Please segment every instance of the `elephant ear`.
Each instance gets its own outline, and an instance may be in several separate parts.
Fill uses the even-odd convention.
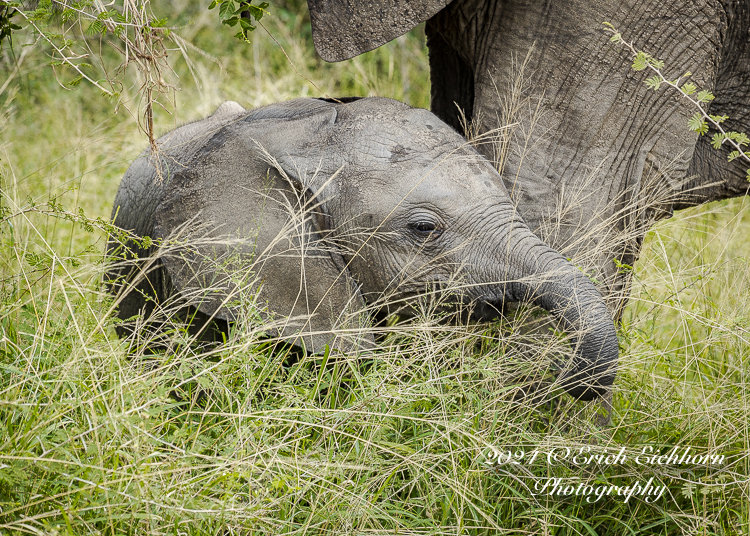
[[[402,35],[434,15],[448,4],[451,0],[381,0],[375,1],[347,0],[308,0],[314,44],[318,53],[324,61],[333,62],[345,60],[376,48]]]
[[[367,325],[364,300],[339,251],[325,237],[331,233],[331,219],[325,209],[321,197],[336,195],[334,184],[324,192],[317,192],[305,168],[317,169],[319,160],[303,165],[313,156],[304,146],[325,133],[335,120],[335,109],[328,103],[311,103],[307,100],[263,109],[219,131],[192,160],[188,166],[173,177],[157,210],[155,236],[163,240],[161,261],[178,296],[204,314],[232,322],[248,317],[263,319],[265,331],[275,331],[280,337],[298,345],[302,342],[308,351],[321,352],[326,346],[345,352],[374,346],[373,336],[364,329]]]

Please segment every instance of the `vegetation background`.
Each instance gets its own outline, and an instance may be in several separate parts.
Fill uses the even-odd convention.
[[[429,313],[395,330],[372,359],[307,357],[293,365],[263,342],[263,325],[239,325],[221,350],[198,350],[176,325],[170,352],[131,354],[114,332],[110,298],[100,285],[106,225],[120,177],[149,141],[138,126],[141,77],[126,72],[118,101],[85,82],[66,89],[57,82],[75,80],[76,73],[64,66],[50,67],[50,45],[22,46],[34,40],[29,32],[16,32],[13,50],[3,49],[0,89],[0,532],[12,534],[643,534],[750,535],[750,267],[750,210],[746,197],[684,211],[650,231],[633,274],[632,297],[621,328],[621,363],[608,427],[596,426],[599,404],[578,403],[554,391],[548,381],[555,353],[566,349],[552,334],[524,335],[521,314],[490,326],[443,327]],[[206,5],[182,0],[158,0],[151,6],[183,40],[181,50],[170,41],[168,83],[180,87],[153,109],[157,134],[211,113],[223,100],[234,100],[248,108],[302,96],[388,96],[415,106],[429,108],[429,79],[423,33],[419,28],[382,48],[341,64],[324,64],[314,52],[306,7],[301,0],[275,0],[248,45],[235,39]],[[651,479],[668,490],[658,501],[610,496],[591,503],[591,495],[548,496],[534,488],[551,476],[572,483],[629,485]],[[626,450],[630,461],[623,465],[529,462],[530,451],[584,447],[599,453]],[[666,454],[677,446],[726,456],[720,465],[639,465],[631,461],[645,446]],[[96,32],[86,42],[115,64],[121,60]],[[528,453],[519,463],[493,464],[494,450]]]

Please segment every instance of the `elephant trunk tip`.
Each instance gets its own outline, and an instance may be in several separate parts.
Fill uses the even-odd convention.
[[[563,373],[560,380],[565,391],[578,400],[589,401],[603,396],[609,392],[615,380],[619,355],[619,345],[616,330],[611,318],[607,316],[600,321],[595,327],[578,340],[571,340],[575,349],[576,356],[573,366]]]
[[[566,392],[576,399],[584,401],[590,401],[602,397],[608,393],[613,383],[614,375],[607,380],[592,380],[585,375],[579,372],[564,375],[562,385]]]
[[[564,390],[576,399],[588,401],[605,395],[614,383],[619,355],[619,343],[614,322],[599,292],[589,280],[575,267],[560,259],[560,274],[548,277],[542,284],[527,287],[526,293],[532,297],[532,301],[557,317],[568,334],[570,343],[574,351],[574,357],[559,379]]]

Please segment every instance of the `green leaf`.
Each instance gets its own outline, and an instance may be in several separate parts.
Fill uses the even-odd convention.
[[[746,145],[750,142],[750,138],[744,133],[740,133],[732,131],[727,133],[727,136],[734,141],[739,145]]]
[[[636,71],[641,71],[645,69],[647,65],[649,58],[647,54],[642,51],[638,51],[632,65],[632,69]]]
[[[43,8],[37,8],[36,10],[27,13],[29,20],[37,22],[46,22],[51,18],[52,14],[51,10]]]
[[[265,9],[269,6],[269,2],[261,2],[254,6],[251,0],[213,0],[209,8],[220,6],[219,13],[223,24],[234,28],[239,23],[241,31],[234,35],[235,38],[248,42],[248,34],[256,29],[252,22],[259,20],[268,13]]]
[[[697,90],[697,86],[694,84],[690,82],[686,82],[680,89],[681,89],[683,93],[687,95],[691,95],[695,93]]]
[[[746,178],[749,182],[750,180],[750,169],[747,169],[747,173]]]
[[[740,152],[735,150],[735,151],[730,152],[730,153],[728,156],[728,161],[731,162],[740,156]]]
[[[221,4],[219,10],[220,19],[224,20],[231,17],[234,13],[234,8],[232,0],[224,0]]]
[[[718,116],[720,115],[709,115],[710,119],[714,121],[714,122],[718,124],[722,123],[728,119],[728,116],[724,115]]]
[[[268,11],[266,11],[269,6],[269,2],[262,2],[256,6],[248,5],[247,8],[250,13],[256,20],[260,20],[264,15]]]
[[[703,119],[703,115],[699,112],[696,112],[690,119],[688,122],[688,128],[693,131],[698,132],[701,136],[708,132],[708,126],[707,122]]]
[[[725,135],[724,135],[720,133],[715,133],[712,138],[711,143],[712,147],[715,149],[719,149],[725,139]]]
[[[613,258],[613,262],[618,269],[618,271],[625,273],[626,272],[631,272],[634,270],[633,266],[622,262],[619,260],[615,258]]]
[[[86,33],[90,35],[105,34],[107,30],[105,25],[98,19],[90,24],[86,30]]]
[[[68,86],[75,87],[79,85],[83,78],[83,77],[84,76],[80,75],[75,78],[69,81],[66,85]]]
[[[618,43],[622,40],[621,34],[619,33],[615,33],[610,39],[611,42]]]
[[[697,94],[696,99],[699,102],[708,102],[714,99],[715,98],[713,94],[705,90],[702,90]]]
[[[646,80],[645,83],[648,89],[653,89],[654,91],[658,90],[662,82],[662,80],[660,76],[656,75]]]
[[[660,60],[656,60],[652,58],[648,61],[653,67],[660,70],[664,67],[664,62]]]

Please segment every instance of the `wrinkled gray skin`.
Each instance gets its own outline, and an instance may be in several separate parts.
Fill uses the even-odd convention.
[[[532,111],[539,102],[540,117],[525,151],[511,151],[502,168],[502,178],[527,225],[554,249],[590,268],[617,317],[626,300],[628,272],[617,271],[613,258],[631,266],[638,256],[645,231],[657,220],[677,209],[747,194],[746,163],[726,161],[730,148],[711,149],[709,136],[699,137],[687,129],[687,122],[696,110],[669,90],[651,91],[642,83],[652,72],[632,73],[629,52],[609,42],[601,22],[610,21],[626,39],[665,62],[665,75],[671,80],[690,70],[692,82],[718,96],[710,105],[710,114],[728,115],[727,130],[750,132],[750,0],[636,0],[595,2],[590,0],[375,0],[366,3],[349,0],[308,0],[315,45],[323,60],[338,62],[379,46],[426,20],[432,88],[432,112],[462,132],[456,105],[462,108],[481,134],[518,119],[529,131],[529,115],[507,118],[501,108],[517,75],[518,65],[530,54],[525,72]],[[498,155],[489,143],[479,150],[493,161]]]
[[[431,113],[389,99],[371,98],[343,104],[311,99],[300,99],[245,112],[237,103],[224,103],[212,117],[180,128],[160,139],[164,177],[159,180],[148,151],[129,168],[118,191],[113,212],[116,225],[142,235],[165,239],[176,234],[193,238],[227,238],[223,244],[207,244],[161,254],[159,264],[138,287],[161,305],[170,296],[179,296],[205,316],[232,322],[240,313],[227,297],[238,287],[216,266],[224,264],[232,275],[261,281],[260,299],[276,317],[292,316],[278,332],[292,342],[301,338],[308,350],[321,351],[326,343],[343,350],[371,346],[373,337],[357,330],[365,321],[358,311],[401,310],[427,291],[443,289],[451,282],[459,283],[456,296],[478,320],[496,318],[504,302],[533,301],[553,314],[570,334],[576,357],[565,376],[567,392],[586,400],[604,393],[615,378],[618,345],[613,322],[599,293],[586,276],[532,234],[515,209],[497,171],[460,136]],[[155,307],[138,292],[129,292],[120,302],[119,315],[123,320],[139,313],[148,317]],[[300,203],[315,207],[301,223],[290,216]],[[351,337],[334,336],[330,331],[350,328]],[[156,252],[135,249],[140,258]],[[211,287],[215,292],[200,297],[200,290]],[[135,274],[114,270],[112,276]]]

